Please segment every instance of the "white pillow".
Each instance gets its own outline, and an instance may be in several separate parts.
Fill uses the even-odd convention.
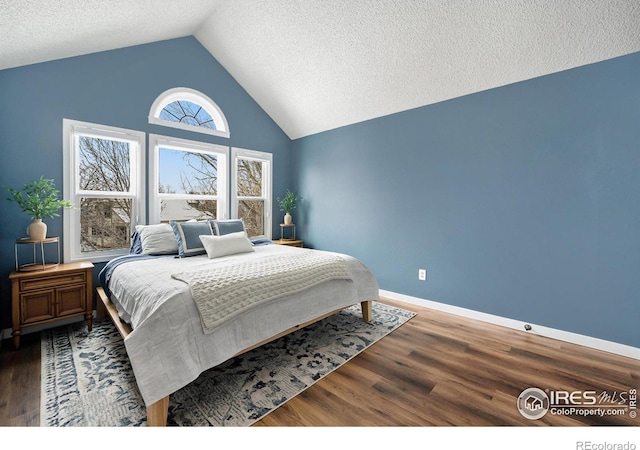
[[[166,254],[178,254],[178,244],[172,228],[167,222],[162,224],[150,225],[140,225],[136,226],[136,231],[139,232],[143,254],[159,255]]]
[[[235,232],[220,236],[210,235],[203,235],[199,236],[205,249],[209,259],[241,253],[253,252],[254,250],[251,242],[244,231],[240,232]]]

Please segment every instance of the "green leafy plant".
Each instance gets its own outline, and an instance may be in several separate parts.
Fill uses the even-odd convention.
[[[300,198],[294,193],[287,189],[286,193],[283,199],[277,198],[280,208],[280,210],[288,213],[295,209]]]
[[[16,202],[21,209],[35,219],[41,219],[59,216],[58,211],[62,208],[74,206],[68,201],[59,199],[59,192],[55,187],[53,179],[46,179],[41,176],[40,178],[24,185],[23,190],[18,190],[3,186],[10,194],[7,200]]]

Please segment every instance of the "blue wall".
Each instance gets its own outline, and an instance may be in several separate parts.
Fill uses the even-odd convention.
[[[294,183],[304,200],[295,213],[299,236],[314,247],[349,253],[362,259],[374,272],[382,289],[639,347],[638,322],[640,315],[640,52],[623,57],[360,123],[296,140],[293,144]],[[428,281],[417,281],[418,268],[427,268]]]
[[[62,191],[63,179],[62,123],[65,118],[197,140],[270,152],[274,155],[274,196],[283,195],[291,179],[290,157],[291,141],[286,135],[210,54],[192,37],[183,38],[0,71],[0,185],[18,188],[41,175],[54,179],[58,188]],[[147,124],[149,110],[156,97],[167,89],[182,86],[196,89],[211,97],[223,111],[229,123],[231,138],[227,139]],[[6,191],[2,190],[0,205],[0,325],[3,329],[11,326],[11,305],[8,275],[14,268],[13,246],[15,239],[23,236],[30,220],[15,204],[5,201]],[[62,218],[47,219],[49,236],[62,236]],[[280,212],[274,207],[274,230],[278,230]]]

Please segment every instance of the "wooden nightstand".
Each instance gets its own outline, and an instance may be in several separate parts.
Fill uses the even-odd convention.
[[[280,245],[285,245],[302,248],[304,244],[304,241],[300,240],[292,239],[281,239],[277,240],[274,240],[273,242]]]
[[[87,322],[88,330],[92,330],[92,270],[94,266],[91,262],[83,261],[65,264],[60,264],[56,267],[48,270],[14,271],[9,276],[12,286],[12,313],[13,341],[15,350],[20,347],[20,337],[22,327],[54,322],[59,320],[77,316],[84,316]]]

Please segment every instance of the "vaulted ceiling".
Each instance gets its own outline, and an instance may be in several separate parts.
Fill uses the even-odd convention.
[[[178,0],[0,0],[0,70],[14,67],[189,35],[195,36],[292,139],[504,85],[640,51],[640,2],[633,0]]]

